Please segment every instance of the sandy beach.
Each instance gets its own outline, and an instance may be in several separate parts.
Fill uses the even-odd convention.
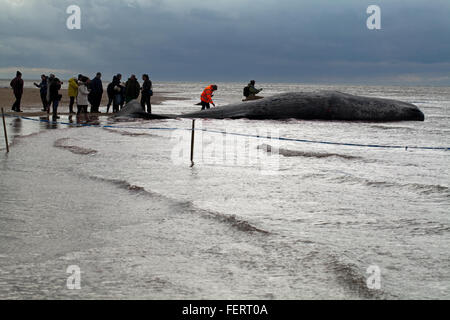
[[[24,88],[24,93],[22,97],[21,106],[22,113],[29,116],[41,114],[42,105],[40,97],[39,89]],[[0,88],[0,107],[3,107],[5,112],[8,114],[14,114],[16,113],[11,111],[11,107],[15,100],[14,95],[11,88]],[[151,100],[152,105],[159,105],[168,100],[186,100],[183,98],[169,97],[170,92],[155,92],[155,93]],[[59,94],[62,94],[62,99],[57,110],[61,114],[69,113],[69,99],[67,89],[61,89]],[[108,98],[106,92],[103,93],[101,106],[107,106]]]
[[[333,313],[354,313],[351,304],[367,300],[450,300],[450,1],[295,1],[259,1],[257,6],[247,1],[112,0],[0,0],[0,297],[14,314],[40,307],[35,301],[86,301],[95,308],[96,301],[137,301],[144,314],[157,319],[290,319],[293,315],[329,311],[314,305],[334,301]],[[99,302],[99,313],[129,316],[140,311],[117,304],[108,309]]]
[[[292,92],[328,90],[395,99],[417,104],[427,117],[425,122],[350,122],[293,120],[286,121],[231,119],[196,120],[194,167],[190,162],[191,119],[113,119],[104,113],[90,117],[88,122],[63,115],[55,124],[48,116],[5,117],[11,152],[6,153],[2,127],[0,133],[0,299],[261,299],[437,299],[450,297],[448,260],[450,188],[447,151],[433,150],[370,148],[306,142],[315,140],[359,144],[441,147],[449,144],[450,94],[449,88],[325,86],[290,85]],[[179,114],[200,110],[195,104],[203,83],[159,83],[154,101],[170,100],[154,108],[154,114]],[[220,106],[241,100],[242,82],[219,83],[220,90],[214,98]],[[38,90],[25,90],[23,115],[40,108]],[[68,267],[78,266],[81,274],[80,291],[67,288]],[[285,91],[286,84],[264,83],[265,95],[274,95]],[[11,90],[0,90],[8,112],[12,101]],[[379,271],[381,285],[368,287],[367,280]],[[271,133],[290,140],[263,139],[254,136]],[[264,144],[282,151],[276,156],[259,147]],[[66,90],[60,111],[67,112]],[[188,97],[188,101],[173,101],[171,96]]]

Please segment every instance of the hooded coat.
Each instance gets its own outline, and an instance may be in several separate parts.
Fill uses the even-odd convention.
[[[78,86],[77,82],[75,78],[70,78],[68,84],[68,96],[71,97],[77,97],[78,93]]]
[[[24,82],[22,78],[16,77],[10,83],[10,85],[13,89],[13,91],[16,96],[24,94],[23,93]]]
[[[88,104],[88,99],[89,91],[86,83],[85,82],[81,82],[78,88],[77,105],[83,106],[87,106]]]
[[[140,93],[140,85],[138,81],[135,79],[131,78],[126,82],[126,86],[125,93],[126,97],[130,99],[136,99],[139,97]]]

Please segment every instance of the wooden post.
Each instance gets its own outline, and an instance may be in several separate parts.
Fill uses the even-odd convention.
[[[1,108],[2,114],[3,123],[4,131],[5,140],[7,153],[9,153],[9,147],[7,133],[6,125],[5,120],[4,110],[5,109]]]
[[[193,119],[192,124],[191,142],[191,158],[190,156],[191,162],[191,167],[195,166],[194,165],[194,160],[193,162],[194,154],[194,145],[195,129],[195,119]]]

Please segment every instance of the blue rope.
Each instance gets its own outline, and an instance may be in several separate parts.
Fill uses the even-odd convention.
[[[415,146],[386,145],[370,144],[347,143],[339,142],[321,141],[302,139],[279,137],[262,136],[240,133],[235,133],[217,130],[201,129],[195,129],[196,131],[200,131],[212,133],[257,138],[262,139],[286,141],[308,143],[317,144],[332,145],[356,147],[377,148],[402,149],[438,150],[450,151],[450,147],[437,147]],[[5,114],[6,116],[13,117],[39,122],[43,122],[51,124],[57,124],[80,127],[114,128],[115,129],[129,129],[152,130],[163,130],[172,131],[179,130],[192,131],[192,128],[181,128],[159,127],[135,127],[121,126],[107,125],[83,124],[77,124],[66,122],[60,122],[42,119],[35,119],[23,116]]]

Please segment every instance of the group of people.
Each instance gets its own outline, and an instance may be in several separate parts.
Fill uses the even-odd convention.
[[[107,109],[108,113],[112,104],[113,112],[117,112],[128,102],[141,96],[141,105],[144,110],[151,114],[151,96],[153,96],[152,82],[147,74],[142,75],[143,83],[141,87],[135,75],[133,75],[123,84],[121,80],[123,75],[118,74],[113,77],[112,81],[107,87],[108,102]],[[90,113],[100,113],[100,107],[104,91],[100,71],[92,80],[80,73],[77,78],[74,77],[68,80],[69,114],[75,114],[74,109],[75,101],[77,105],[77,115],[88,113],[88,106],[91,105]],[[53,73],[48,76],[42,74],[40,83],[34,83],[35,86],[40,89],[40,96],[44,112],[50,113],[52,108],[53,120],[58,119],[57,110],[62,97],[59,91],[63,83]],[[21,112],[21,101],[23,93],[24,83],[21,72],[17,70],[16,77],[11,81],[10,85],[13,90],[16,99],[12,107],[12,111]]]
[[[43,111],[49,112],[51,105],[53,108],[53,115],[55,119],[57,116],[57,110],[59,102],[62,98],[62,95],[58,93],[63,83],[63,82],[53,74],[49,74],[51,75],[48,77],[44,75],[41,76],[41,81],[39,84],[35,83],[33,84],[40,89],[40,96],[43,106]]]
[[[108,96],[107,111],[108,114],[111,106],[114,113],[119,111],[124,105],[132,100],[137,99],[141,96],[141,105],[144,111],[151,113],[151,98],[153,95],[153,86],[148,74],[142,74],[143,83],[141,87],[135,75],[132,75],[124,84],[122,81],[122,74],[117,74],[113,78],[106,91]],[[99,71],[91,81],[88,77],[79,74],[77,79],[74,77],[68,80],[69,114],[75,114],[74,109],[75,101],[77,105],[77,115],[88,113],[88,106],[91,105],[90,113],[100,113],[99,108],[102,100],[103,92],[102,75]],[[42,111],[49,113],[51,106],[54,120],[58,118],[57,112],[58,106],[62,96],[59,92],[63,83],[53,73],[49,76],[41,75],[41,82],[33,84],[40,89],[40,95],[43,107]],[[16,99],[12,107],[12,111],[21,112],[20,107],[24,84],[20,71],[17,71],[16,76],[10,83]],[[201,110],[210,109],[211,103],[215,108],[215,104],[212,99],[214,92],[219,89],[217,85],[213,84],[206,87],[201,94]],[[256,95],[264,89],[255,89],[255,80],[251,80],[249,84],[243,89],[244,101],[262,98]]]
[[[141,87],[135,75],[131,75],[131,76],[126,83],[122,84],[121,80],[123,75],[119,74],[113,77],[112,82],[108,85],[107,90],[108,99],[107,110],[108,113],[112,104],[113,108],[113,112],[118,112],[122,108],[124,104],[130,102],[131,100],[138,99],[139,95],[141,95],[141,105],[144,111],[151,113],[151,96],[153,96],[152,82],[150,79],[148,74],[143,74],[142,77],[143,83]]]
[[[77,103],[77,114],[87,113],[88,103],[91,102],[91,112],[97,112],[100,105],[103,90],[100,78],[102,74],[98,73],[96,77],[92,81],[87,77],[80,74],[77,79],[73,78],[69,79],[68,85],[69,107],[69,113],[74,114],[75,99]],[[50,108],[52,108],[53,120],[59,118],[57,114],[59,103],[63,97],[59,92],[63,83],[63,82],[53,74],[47,76],[42,74],[40,83],[34,83],[34,85],[40,89],[40,96],[43,107],[42,111],[50,113]]]

